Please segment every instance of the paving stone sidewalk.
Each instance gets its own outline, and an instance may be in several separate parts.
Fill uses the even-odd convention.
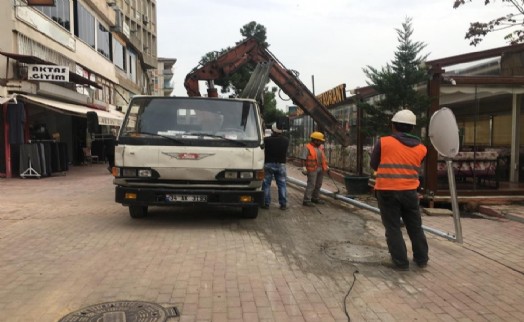
[[[284,212],[275,207],[263,212],[254,220],[239,220],[225,212],[216,217],[192,212],[193,217],[177,212],[179,218],[173,219],[168,211],[157,211],[152,219],[138,221],[130,219],[125,208],[115,203],[112,182],[104,164],[72,168],[63,176],[38,179],[0,179],[0,321],[13,322],[24,321],[55,322],[69,313],[93,304],[129,299],[176,305],[182,315],[174,321],[348,321],[348,316],[354,321],[524,321],[524,224],[503,218],[466,217],[461,219],[465,243],[459,244],[428,233],[431,261],[426,269],[411,268],[408,272],[399,272],[382,265],[369,265],[345,262],[325,255],[318,237],[331,233],[330,226],[363,224],[368,235],[375,237],[380,247],[385,248],[383,229],[376,213],[343,204],[325,196],[328,205],[305,209],[300,203],[303,191],[290,185],[290,208]],[[452,217],[423,217],[424,225],[453,232]],[[349,228],[347,233],[334,233],[330,238],[341,242],[361,237],[351,235]],[[298,227],[311,237],[309,241],[294,240]],[[304,180],[296,168],[288,166],[289,175]],[[277,243],[274,234],[285,235],[287,243]],[[302,256],[301,250],[308,247],[314,250],[309,257]],[[322,263],[317,267],[308,267],[311,262]],[[333,188],[327,178],[324,188]]]
[[[390,290],[374,299],[379,303],[390,302],[392,311],[385,310],[377,320],[375,316],[361,316],[364,321],[369,320],[386,321],[431,320],[435,319],[424,314],[428,310],[436,314],[436,320],[449,321],[524,321],[524,310],[517,309],[519,301],[524,301],[524,221],[524,205],[514,204],[490,205],[485,207],[505,216],[461,217],[463,244],[456,243],[426,232],[430,245],[430,267],[420,275],[410,276],[411,281],[399,279],[399,286],[414,287],[405,291],[415,298],[419,295],[430,296],[422,301],[422,306],[416,305],[406,306],[406,302],[395,308],[395,303],[402,302],[396,296],[406,297]],[[423,225],[455,236],[455,227],[451,216],[423,216]],[[339,191],[342,196],[346,190],[343,183],[331,180],[329,177],[324,179],[323,188],[329,191]],[[382,228],[377,213],[361,210],[371,216],[376,216],[376,221],[370,221],[369,226],[373,231],[380,232]],[[357,201],[367,203],[376,207],[376,202],[370,194],[353,196]],[[299,168],[289,164],[287,175],[304,180]],[[409,314],[405,315],[399,312],[413,310],[422,314],[416,318]],[[369,307],[365,300],[359,299],[358,311]],[[409,250],[410,243],[404,230],[404,235]],[[401,315],[388,313],[395,311]]]

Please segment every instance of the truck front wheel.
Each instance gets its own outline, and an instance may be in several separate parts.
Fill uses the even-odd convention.
[[[131,217],[136,219],[138,218],[142,218],[146,216],[147,216],[148,211],[148,207],[146,206],[129,206],[129,213]]]
[[[246,207],[242,208],[242,216],[245,218],[251,218],[249,219],[257,218],[258,214],[258,210],[259,210],[258,206],[254,206],[249,207]]]

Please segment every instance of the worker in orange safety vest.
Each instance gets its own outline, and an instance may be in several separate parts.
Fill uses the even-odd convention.
[[[386,240],[393,264],[393,268],[401,270],[409,270],[409,263],[406,245],[404,241],[401,229],[401,218],[406,228],[412,245],[413,260],[418,267],[422,268],[426,267],[428,260],[428,244],[422,226],[417,188],[419,187],[419,176],[421,164],[427,153],[427,148],[422,144],[420,139],[410,133],[416,124],[416,115],[409,110],[405,109],[396,113],[391,120],[392,126],[392,135],[383,137],[375,145],[371,156],[370,165],[372,169],[376,171],[375,190],[381,217],[385,230]]]
[[[311,141],[303,149],[300,155],[300,159],[302,159],[302,173],[307,176],[307,184],[303,199],[303,206],[313,207],[317,204],[324,204],[325,202],[320,199],[320,190],[322,186],[324,173],[330,170],[327,164],[327,160],[322,147],[325,140],[324,136],[321,132],[315,131],[310,136]]]

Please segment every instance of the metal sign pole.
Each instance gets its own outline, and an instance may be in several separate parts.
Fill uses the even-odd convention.
[[[452,205],[453,216],[454,220],[455,232],[455,238],[456,242],[461,243],[462,245],[463,241],[461,223],[458,203],[456,189],[455,179],[452,166],[452,159],[446,157],[446,164],[448,177],[449,187]]]
[[[446,162],[450,195],[451,199],[455,230],[455,236],[454,240],[459,243],[463,243],[462,232],[460,220],[460,216],[457,197],[455,179],[452,166],[452,158],[456,156],[459,151],[459,131],[454,114],[448,107],[442,107],[431,116],[429,127],[429,137],[435,149],[439,154],[443,156]]]

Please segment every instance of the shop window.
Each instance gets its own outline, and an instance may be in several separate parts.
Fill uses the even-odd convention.
[[[464,121],[464,145],[470,146],[474,146],[483,145],[485,146],[490,144],[490,121],[489,117],[482,117],[476,120],[474,118],[470,118]]]
[[[494,116],[493,121],[493,146],[509,146],[511,143],[511,115],[501,115],[497,116]]]

